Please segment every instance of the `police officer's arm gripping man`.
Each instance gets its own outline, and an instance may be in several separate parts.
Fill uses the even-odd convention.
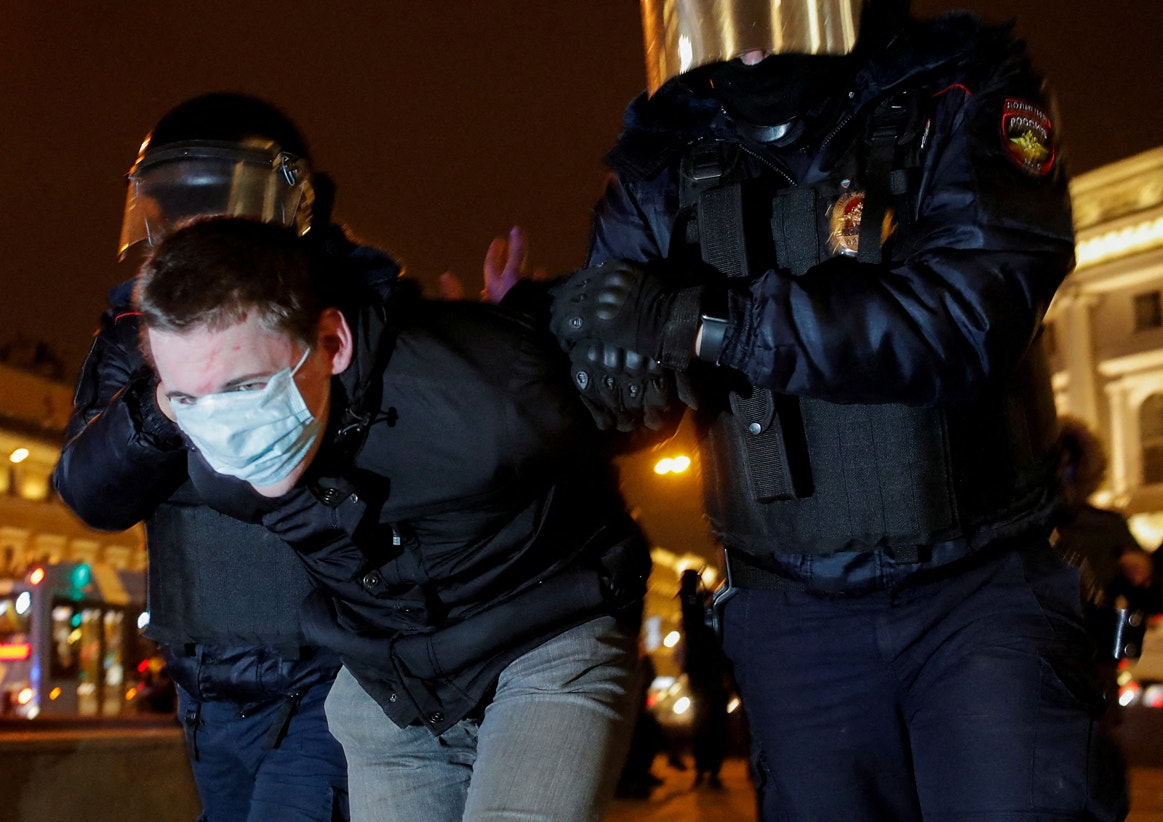
[[[54,472],[54,484],[66,503],[81,519],[93,527],[111,530],[127,529],[145,518],[185,480],[186,454],[178,429],[158,411],[152,396],[154,383],[150,374],[141,370],[144,365],[137,348],[137,325],[128,314],[129,288],[121,287],[110,298],[115,306],[102,317],[102,323],[82,368],[62,454]],[[87,481],[95,465],[101,466],[102,483]]]
[[[743,372],[752,384],[795,395],[838,401],[943,404],[973,399],[989,381],[1007,375],[1034,338],[1049,300],[1074,260],[1068,192],[1045,99],[1018,46],[969,18],[953,19],[927,44],[910,42],[908,29],[879,60],[871,60],[852,82],[844,120],[859,130],[879,103],[904,90],[923,117],[910,149],[920,154],[904,213],[891,216],[881,265],[840,253],[794,276],[768,256],[751,259],[752,276],[732,288],[723,277],[682,288],[674,282],[693,273],[651,267],[613,274],[615,256],[646,264],[664,258],[671,243],[670,228],[651,205],[675,184],[673,168],[647,179],[613,178],[596,214],[590,265],[608,264],[577,275],[555,306],[555,330],[568,342],[593,336],[682,366],[709,314],[726,320],[719,345],[703,345],[700,357]],[[892,77],[894,49],[923,48],[930,59]],[[958,61],[948,56],[988,48],[996,60]],[[841,127],[832,143],[854,139]],[[666,102],[638,100],[640,111]],[[827,146],[817,160],[826,162]]]

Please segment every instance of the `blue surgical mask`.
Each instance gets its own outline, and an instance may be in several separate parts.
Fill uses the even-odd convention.
[[[216,472],[235,477],[261,487],[274,484],[287,477],[309,452],[323,425],[311,414],[293,378],[310,354],[308,350],[294,368],[285,369],[273,374],[261,390],[228,392],[202,396],[192,403],[175,403],[173,407],[177,423]]]

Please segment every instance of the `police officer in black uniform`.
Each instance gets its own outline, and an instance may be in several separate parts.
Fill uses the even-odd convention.
[[[591,357],[594,346],[648,355],[689,381],[703,448],[705,503],[714,534],[724,546],[730,583],[718,596],[724,641],[748,712],[763,819],[1118,819],[1126,813],[1125,780],[1095,730],[1102,703],[1080,614],[1078,573],[1047,546],[1055,494],[1055,412],[1038,334],[1044,310],[1074,260],[1068,186],[1049,104],[1019,42],[963,12],[925,23],[909,19],[904,0],[820,0],[808,3],[643,1],[651,91],[632,102],[609,162],[615,172],[596,213],[589,266],[555,289],[553,328],[572,358],[575,382],[591,403],[605,402],[621,426],[639,412],[619,385],[638,386],[613,356]]]
[[[89,526],[121,530],[145,519],[149,557],[149,636],[160,643],[179,695],[179,719],[184,723],[193,771],[208,822],[262,819],[325,821],[347,817],[346,767],[342,750],[327,728],[322,704],[341,664],[336,655],[305,640],[299,606],[311,585],[292,551],[263,528],[227,517],[208,507],[186,475],[187,451],[177,427],[160,413],[151,396],[155,383],[139,352],[139,324],[131,307],[132,279],[114,289],[80,377],[72,419],[54,481],[63,499]],[[386,295],[398,275],[398,266],[380,251],[352,243],[330,219],[332,187],[327,177],[312,170],[310,153],[297,127],[280,111],[264,101],[238,94],[216,93],[188,100],[168,112],[148,135],[130,172],[120,249],[123,259],[144,241],[151,246],[182,220],[203,215],[237,214],[298,228],[342,276],[360,279]]]

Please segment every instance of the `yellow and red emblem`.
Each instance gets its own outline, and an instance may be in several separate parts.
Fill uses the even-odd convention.
[[[1031,176],[1042,177],[1049,173],[1056,159],[1053,124],[1045,109],[1027,101],[1010,98],[1005,100],[1001,120],[1001,131],[1002,143],[1008,157],[1017,167]]]
[[[832,253],[847,256],[856,256],[859,250],[861,224],[864,208],[865,192],[856,190],[843,192],[831,206],[829,214],[830,220],[829,248]],[[893,212],[890,207],[885,214],[882,229],[881,241],[886,241],[893,231]]]

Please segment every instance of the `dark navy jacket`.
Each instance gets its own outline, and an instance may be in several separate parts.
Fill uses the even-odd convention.
[[[790,272],[771,258],[752,257],[750,271],[727,290],[728,325],[719,365],[744,376],[747,384],[797,399],[806,416],[816,411],[831,426],[842,406],[867,408],[869,421],[891,406],[910,419],[926,408],[972,418],[978,408],[1003,406],[1002,386],[1032,351],[1044,312],[1073,261],[1073,235],[1067,182],[1060,157],[1049,155],[1024,165],[1012,142],[1017,116],[1049,112],[1040,78],[1030,70],[1021,44],[965,13],[929,22],[911,22],[883,48],[863,54],[847,94],[809,116],[809,137],[784,148],[752,139],[726,115],[700,71],[678,77],[628,108],[623,134],[609,159],[615,173],[596,211],[589,264],[613,258],[670,262],[675,276],[690,276],[672,266],[684,237],[671,235],[680,207],[680,168],[691,147],[716,141],[736,145],[743,173],[776,191],[832,184],[843,163],[864,163],[874,113],[882,103],[904,94],[921,117],[908,148],[917,156],[906,197],[879,265],[838,255],[800,272]],[[816,511],[805,528],[800,513],[815,502],[772,503],[766,513],[745,512],[722,490],[732,480],[708,477],[708,510],[719,538],[755,554],[810,553],[804,545],[823,533],[821,553],[865,551],[893,544],[873,521],[893,508],[893,493],[846,522],[849,511]],[[1053,495],[1048,471],[1019,500],[984,524],[984,530],[1014,530],[1019,520],[1044,520]],[[891,424],[836,424],[830,437],[837,463],[874,446],[874,434],[889,436]],[[834,498],[869,496],[873,481],[854,460],[846,478],[836,478]],[[942,533],[933,530],[916,539],[969,541],[974,547],[987,537],[980,521]],[[1027,433],[1026,459],[1042,459],[1054,436],[1051,405],[1049,426]],[[955,477],[925,478],[921,469],[916,483],[958,482]],[[731,473],[739,466],[718,458],[708,463]],[[711,430],[711,454],[723,454]],[[930,428],[938,439],[945,434],[940,421]],[[995,459],[1005,467],[1004,440]],[[1037,147],[1056,151],[1052,139]],[[986,449],[976,459],[984,471]],[[1049,403],[1047,381],[1040,402]]]

